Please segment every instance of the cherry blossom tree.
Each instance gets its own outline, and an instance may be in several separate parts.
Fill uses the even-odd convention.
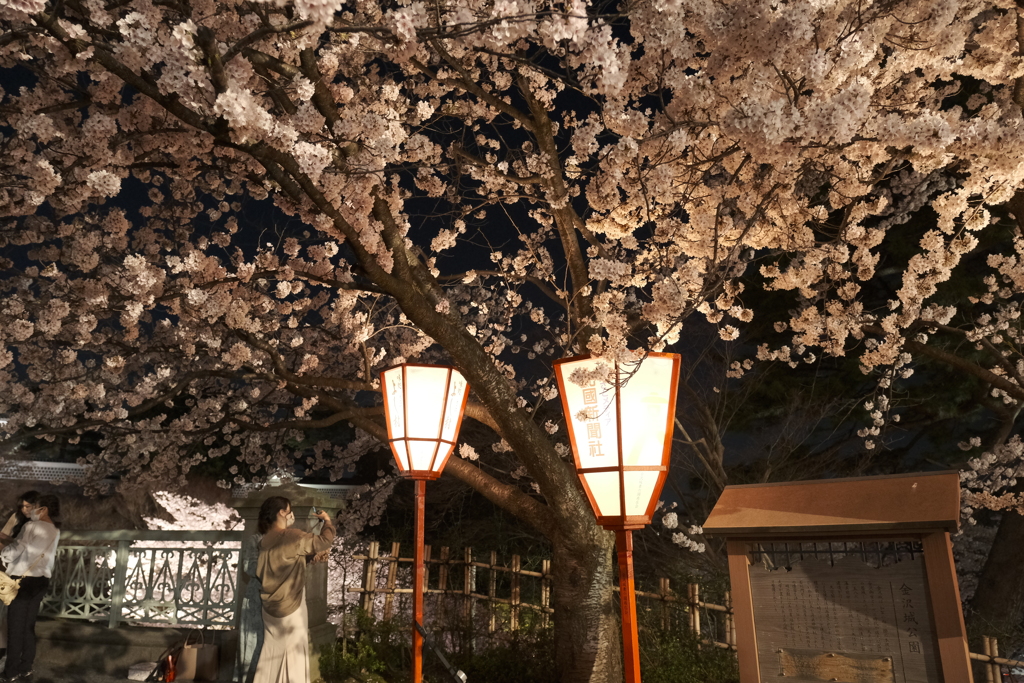
[[[234,456],[240,477],[290,461],[297,432],[351,422],[360,432],[346,447],[318,444],[309,464],[343,471],[383,439],[375,373],[405,359],[452,361],[474,388],[467,416],[493,430],[493,449],[515,458],[534,486],[522,487],[482,466],[490,456],[467,448],[446,469],[547,535],[553,547],[555,625],[560,675],[567,682],[621,680],[618,629],[612,598],[612,540],[594,521],[557,423],[549,359],[584,351],[623,362],[682,343],[686,319],[700,314],[730,340],[755,312],[743,304],[744,272],[757,265],[770,288],[795,292],[790,345],[761,349],[760,358],[795,362],[812,354],[843,354],[872,338],[859,358],[867,371],[907,372],[916,325],[946,325],[953,312],[929,301],[991,221],[991,208],[1012,199],[1024,173],[1017,7],[1008,0],[747,0],[729,3],[640,0],[624,3],[500,0],[317,2],[206,0],[0,0],[0,60],[10,92],[0,93],[0,209],[4,259],[0,409],[9,440],[103,435],[92,463],[140,481],[172,481],[208,457]],[[922,209],[936,216],[882,312],[864,308],[861,288],[877,277],[884,239]]]

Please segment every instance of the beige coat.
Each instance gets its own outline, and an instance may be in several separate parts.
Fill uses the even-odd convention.
[[[269,531],[260,542],[260,549],[257,565],[257,574],[263,586],[260,593],[264,611],[275,617],[284,617],[296,611],[302,602],[305,585],[306,556],[316,554],[330,547],[336,535],[335,527],[325,524],[320,534],[316,535],[293,528]]]

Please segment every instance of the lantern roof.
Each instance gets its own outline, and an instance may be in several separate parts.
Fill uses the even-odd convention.
[[[735,536],[766,537],[793,535],[852,534],[885,531],[956,530],[960,515],[960,495],[959,474],[955,471],[936,472],[749,485],[727,486],[703,526],[705,534],[722,537]]]

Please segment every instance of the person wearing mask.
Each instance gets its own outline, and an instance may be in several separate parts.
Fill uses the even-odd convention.
[[[23,493],[18,497],[12,513],[0,533],[0,548],[8,545],[13,542],[29,519],[28,513],[36,504],[41,494],[37,491],[32,490]],[[8,606],[0,602],[0,657],[6,656],[7,648],[7,628]]]
[[[324,522],[320,534],[315,534],[292,528],[295,518],[288,498],[274,496],[265,500],[261,507],[258,519],[259,530],[262,534],[256,572],[261,584],[262,615],[264,624],[263,644],[255,672],[254,683],[309,683],[308,617],[305,596],[305,579],[307,556],[316,554],[328,549],[336,536],[335,527],[329,515],[322,510],[315,515]]]
[[[0,547],[8,545],[16,538],[24,526],[29,520],[28,511],[36,506],[37,501],[41,494],[38,491],[33,490],[25,492],[18,497],[14,512],[11,515],[3,528],[0,532]]]
[[[22,579],[17,595],[8,608],[8,651],[3,677],[6,681],[19,681],[31,678],[36,652],[35,625],[41,603],[49,584],[60,534],[59,527],[60,505],[56,495],[41,495],[34,506],[27,510],[28,520],[17,537],[0,552],[0,558],[7,564],[7,573],[13,578]]]

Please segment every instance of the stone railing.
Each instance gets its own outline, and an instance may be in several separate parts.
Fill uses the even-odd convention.
[[[68,531],[62,533],[49,590],[42,603],[41,614],[66,619],[105,620],[111,628],[119,624],[196,626],[208,628],[232,628],[235,620],[239,549],[245,532],[217,531]]]

